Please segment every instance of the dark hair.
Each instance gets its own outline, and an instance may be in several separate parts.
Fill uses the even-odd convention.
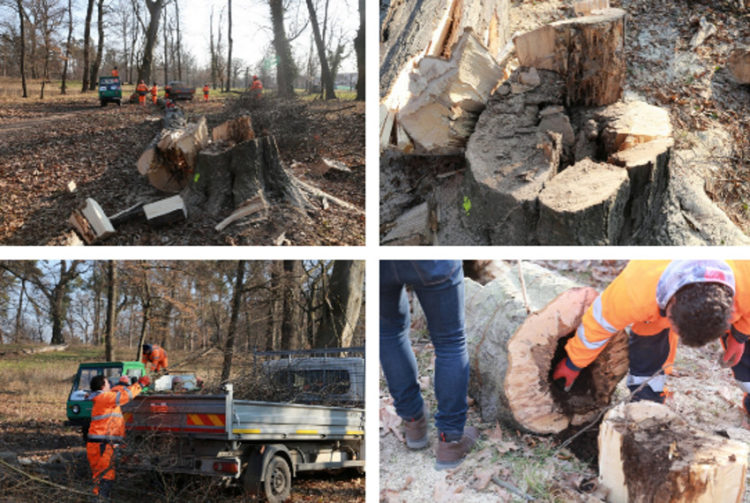
[[[104,388],[105,383],[106,379],[105,376],[100,374],[93,377],[90,382],[90,386],[92,391],[98,391]]]
[[[718,283],[703,282],[688,284],[678,290],[673,297],[674,301],[671,307],[669,315],[671,323],[675,326],[681,341],[688,346],[699,347],[719,338],[729,327],[729,320],[733,306],[733,294],[730,288]]]

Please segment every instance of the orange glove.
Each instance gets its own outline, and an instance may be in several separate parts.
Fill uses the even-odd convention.
[[[565,379],[565,386],[564,388],[566,392],[570,390],[574,382],[580,373],[581,369],[577,367],[571,362],[569,357],[566,357],[558,363],[554,370],[552,378],[554,382],[559,379]]]
[[[745,346],[745,342],[740,342],[731,334],[729,334],[726,339],[725,344],[725,351],[722,360],[723,364],[732,367],[738,364],[744,352]]]
[[[147,376],[142,376],[138,381],[141,386],[145,388],[146,387],[150,385],[151,381],[149,377]]]

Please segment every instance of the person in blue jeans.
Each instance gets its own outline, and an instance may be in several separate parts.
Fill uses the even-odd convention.
[[[462,261],[380,261],[380,361],[397,413],[404,420],[407,448],[422,449],[428,445],[427,424],[427,411],[419,387],[416,359],[410,343],[410,313],[406,285],[410,285],[419,300],[425,314],[428,329],[435,351],[435,368],[434,385],[437,402],[436,427],[438,431],[438,442],[436,450],[436,470],[449,469],[459,465],[470,451],[478,435],[476,428],[465,427],[469,376],[469,362],[464,330],[464,285]]]

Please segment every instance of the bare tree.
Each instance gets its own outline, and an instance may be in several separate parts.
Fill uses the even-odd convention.
[[[168,81],[169,61],[169,40],[168,36],[170,32],[168,24],[168,9],[165,8],[163,11],[163,26],[162,30],[163,34],[163,43],[164,61],[163,65],[164,75],[164,80],[165,86]]]
[[[213,15],[214,17],[213,6],[210,13],[210,48],[210,56],[211,76],[212,88],[216,88],[216,75],[217,71],[216,66],[216,57],[214,40],[213,25]]]
[[[104,0],[98,0],[97,7],[97,21],[98,35],[97,50],[95,58],[90,68],[90,79],[89,90],[96,90],[98,86],[98,74],[101,64],[103,52],[104,42],[103,10]]]
[[[20,59],[19,57],[20,70],[22,81],[22,95],[24,98],[28,97],[27,91],[24,62],[26,57],[25,54],[24,16],[25,11],[21,0],[17,0],[16,4],[17,6],[19,17],[19,23],[20,37],[19,41],[20,45]]]
[[[116,311],[117,299],[117,264],[112,260],[108,260],[108,293],[107,297],[108,305],[106,322],[105,341],[105,361],[113,361],[114,357],[113,352],[113,341],[116,323],[117,309]]]
[[[232,79],[232,47],[233,43],[232,36],[232,1],[228,0],[228,45],[227,68],[227,79],[225,91],[228,92],[230,91]]]
[[[303,269],[301,260],[285,260],[283,263],[283,288],[281,297],[283,302],[283,311],[281,323],[281,349],[300,349],[301,343],[301,334],[303,330],[303,323],[300,299],[301,295],[301,285]]]
[[[315,42],[317,48],[321,66],[321,77],[324,94],[324,98],[327,100],[336,98],[334,88],[334,84],[327,57],[324,42],[320,30],[315,9],[311,0],[306,0]]]
[[[67,15],[68,13],[68,31],[64,59],[64,64],[62,73],[61,94],[65,95],[67,88],[66,83],[68,66],[71,55],[71,47],[73,27],[72,6],[72,0],[68,0]]]
[[[345,347],[350,345],[359,316],[363,295],[363,289],[365,265],[363,261],[335,261],[328,289],[325,295],[323,308],[324,312],[316,338],[315,347]]]
[[[87,91],[89,84],[89,57],[90,37],[91,19],[93,14],[94,0],[88,0],[87,7],[84,30],[83,51],[83,66],[82,87],[81,92],[83,93]]]
[[[224,350],[224,357],[220,382],[225,382],[229,379],[234,351],[235,342],[235,338],[237,330],[237,324],[241,307],[245,269],[245,261],[239,260],[237,264],[235,283],[231,311],[231,315]]]
[[[274,38],[273,42],[275,51],[278,59],[277,68],[277,84],[279,96],[283,98],[290,98],[294,96],[294,79],[296,72],[294,61],[292,57],[291,48],[286,33],[284,23],[284,8],[282,0],[269,0]]]
[[[365,56],[365,51],[366,47],[365,40],[365,0],[359,0],[359,14],[360,22],[358,31],[354,43],[356,56],[358,77],[356,87],[356,101],[365,101],[365,75],[366,71]]]
[[[182,81],[182,71],[181,38],[180,19],[179,4],[179,0],[174,0],[175,10],[176,36],[176,44],[177,66],[177,79]]]
[[[141,62],[139,67],[137,81],[151,82],[151,74],[153,58],[153,50],[156,43],[161,12],[164,5],[164,0],[145,0],[150,16],[149,24],[146,33],[145,45]]]

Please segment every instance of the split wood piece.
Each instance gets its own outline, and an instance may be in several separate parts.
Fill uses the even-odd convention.
[[[394,225],[382,240],[382,244],[395,245],[423,245],[430,244],[430,239],[428,229],[428,222],[429,210],[427,202],[424,202],[407,210],[395,220]]]
[[[216,127],[212,130],[212,139],[214,142],[223,141],[238,143],[255,138],[255,134],[252,125],[251,119],[249,115],[245,115],[226,121]]]
[[[623,331],[615,335],[596,360],[583,371],[569,393],[559,390],[551,380],[551,370],[564,354],[564,345],[580,323],[584,312],[598,295],[592,288],[581,286],[557,273],[531,263],[523,263],[523,273],[526,295],[525,301],[517,264],[498,263],[493,275],[497,278],[483,286],[466,279],[466,335],[470,358],[470,394],[479,404],[483,421],[494,423],[499,420],[510,427],[541,434],[558,433],[586,423],[610,403],[615,387],[628,370],[627,336]],[[527,314],[527,303],[533,314]]]
[[[608,156],[620,151],[628,149],[638,144],[660,139],[672,139],[671,121],[667,110],[641,101],[625,103],[620,102],[607,107],[595,114],[595,119],[599,123],[600,137],[604,145],[605,151]]]
[[[610,7],[609,0],[575,0],[573,5],[574,11],[577,16],[588,15],[592,14],[595,10],[607,9]]]
[[[606,414],[600,428],[598,440],[600,481],[609,491],[608,501],[615,503],[665,501],[679,503],[740,502],[745,491],[745,479],[749,449],[745,443],[702,431],[691,426],[679,415],[664,405],[646,401],[618,405]]]
[[[365,211],[347,202],[298,179],[296,179],[296,183],[303,191],[307,192],[313,196],[321,198],[321,202],[325,207],[326,202],[330,202],[362,216],[366,215]]]
[[[151,203],[147,204],[143,206],[143,212],[149,225],[156,227],[173,224],[187,219],[187,209],[182,198],[179,194],[174,196]]]
[[[312,205],[300,189],[300,182],[284,168],[281,162],[276,141],[273,136],[266,136],[242,142],[228,148],[214,146],[203,150],[199,153],[195,171],[188,186],[183,190],[182,195],[190,212],[204,210],[214,217],[226,208],[237,209],[244,202],[255,197],[260,190],[269,203],[285,203],[297,208],[308,209]]]
[[[533,31],[522,34],[514,38],[518,58],[521,65],[555,71],[565,79],[565,105],[600,106],[615,103],[622,95],[625,78],[624,22],[626,13],[622,9],[611,8],[601,10],[591,15],[555,22]]]
[[[543,245],[611,245],[618,244],[625,221],[624,211],[630,195],[630,186],[627,171],[615,166],[585,159],[566,169],[547,183],[539,195],[539,220],[536,231],[539,243]]]
[[[563,151],[562,135],[539,127],[540,111],[549,107],[562,104],[563,84],[558,74],[541,69],[538,73],[540,84],[533,88],[519,84],[517,73],[511,76],[510,81],[500,86],[481,115],[467,145],[465,156],[467,164],[464,193],[457,202],[462,225],[473,232],[488,237],[493,244],[536,245],[534,229],[538,220],[538,195],[546,183],[557,173]]]
[[[483,110],[491,92],[503,76],[504,68],[498,63],[470,28],[466,28],[452,49],[450,59],[428,56],[421,60],[410,74],[409,87],[410,99],[398,110],[396,120],[411,140],[417,153],[443,154],[453,154],[462,152],[475,124],[479,113]]]
[[[103,239],[115,233],[115,229],[99,204],[93,198],[87,198],[85,206],[80,209],[74,210],[69,219],[69,223],[73,226],[87,244],[90,244],[100,239]]]
[[[727,66],[731,74],[738,83],[745,84],[750,84],[750,46],[740,46],[733,50],[728,59]]]
[[[239,219],[256,213],[268,209],[268,205],[261,191],[259,191],[256,196],[242,204],[241,206],[216,226],[215,230],[219,232],[235,221]]]
[[[380,151],[387,149],[389,145],[393,128],[395,116],[395,111],[389,109],[385,104],[380,104]]]
[[[381,18],[380,39],[380,89],[381,103],[385,103],[389,110],[398,111],[411,97],[409,90],[409,74],[415,65],[425,56],[451,58],[451,49],[466,27],[471,27],[483,43],[489,48],[492,55],[496,56],[510,36],[509,20],[510,0],[487,0],[480,2],[468,2],[460,0],[423,0],[419,2],[391,1],[386,12]]]

